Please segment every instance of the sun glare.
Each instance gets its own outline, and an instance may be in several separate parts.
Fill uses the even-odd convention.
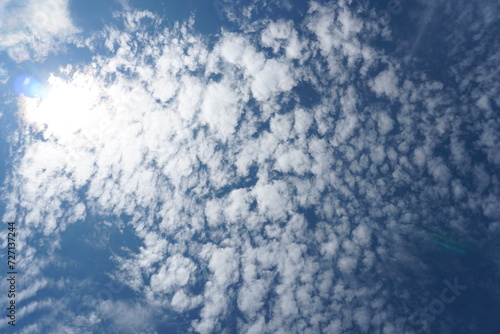
[[[86,80],[75,80],[68,82],[59,77],[51,76],[48,81],[45,93],[40,97],[33,97],[21,96],[20,110],[23,116],[23,120],[34,127],[39,131],[43,131],[45,138],[53,136],[59,139],[64,139],[74,135],[88,127],[94,123],[95,113],[93,109],[96,99],[96,90],[90,88]]]

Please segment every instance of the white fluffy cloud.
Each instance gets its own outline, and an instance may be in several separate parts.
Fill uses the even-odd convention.
[[[371,87],[374,92],[379,96],[384,95],[392,99],[396,98],[398,94],[398,80],[393,69],[387,70],[382,72],[375,77],[371,83]]]
[[[9,195],[4,219],[22,220],[21,247],[32,265],[28,277],[42,279],[52,262],[64,262],[57,253],[65,229],[88,218],[103,231],[110,227],[122,236],[128,228],[141,245],[127,244],[111,252],[115,266],[108,273],[135,294],[125,302],[112,298],[94,304],[99,312],[89,311],[75,321],[68,310],[56,309],[36,326],[38,331],[49,330],[55,318],[66,326],[63,331],[90,332],[112,318],[114,331],[138,330],[132,322],[133,314],[146,318],[152,327],[173,321],[175,315],[194,314],[185,328],[201,333],[222,332],[230,327],[245,333],[337,333],[363,331],[403,332],[407,326],[411,301],[405,286],[394,280],[394,286],[366,286],[365,277],[388,279],[383,264],[391,262],[402,242],[391,242],[386,235],[404,233],[430,216],[428,206],[441,205],[436,216],[464,235],[470,227],[463,218],[471,213],[497,220],[498,177],[488,175],[498,164],[497,134],[498,124],[494,114],[486,112],[496,95],[466,102],[478,124],[469,124],[456,104],[462,96],[419,74],[397,70],[404,65],[373,46],[369,39],[386,38],[376,19],[360,20],[343,1],[333,4],[311,3],[303,21],[269,20],[241,26],[245,33],[223,31],[212,44],[194,31],[193,20],[166,28],[151,12],[128,12],[119,17],[125,23],[123,29],[108,27],[96,43],[101,43],[114,52],[97,52],[90,63],[65,69],[49,78],[49,95],[42,99],[19,98],[20,127],[12,141],[20,148],[11,156],[16,166],[8,176]],[[475,153],[486,157],[481,166],[459,142],[465,128],[472,137]],[[69,283],[59,284],[46,279],[23,298],[35,298],[41,288],[66,289]],[[305,104],[305,87],[310,87],[319,98]],[[33,245],[34,240],[51,241],[47,250]],[[28,49],[34,46],[20,38],[16,43]],[[50,32],[55,35],[63,28],[56,25]],[[89,295],[85,306],[97,300]],[[246,7],[247,19],[255,8]],[[69,21],[61,20],[70,33]],[[425,296],[410,296],[421,302]],[[43,306],[32,306],[28,313]]]

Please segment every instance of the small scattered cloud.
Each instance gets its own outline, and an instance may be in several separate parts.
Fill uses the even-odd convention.
[[[105,51],[94,45],[92,61],[53,74],[48,81],[48,95],[43,98],[18,97],[20,128],[11,144],[19,147],[10,157],[16,167],[6,178],[6,220],[17,218],[22,222],[19,242],[28,276],[40,282],[24,292],[26,314],[48,312],[48,316],[25,330],[46,332],[58,323],[57,332],[94,332],[102,327],[109,332],[149,332],[179,316],[191,315],[181,328],[202,333],[220,332],[229,327],[246,333],[371,332],[400,333],[408,328],[409,309],[428,296],[410,294],[403,275],[389,271],[382,264],[398,260],[410,269],[418,267],[410,251],[393,252],[408,245],[404,237],[389,242],[386,235],[400,235],[417,226],[442,221],[442,226],[463,235],[478,228],[467,223],[469,217],[489,218],[489,231],[498,232],[498,178],[494,174],[498,160],[498,121],[490,110],[499,95],[486,87],[495,82],[480,65],[476,72],[480,85],[459,79],[444,86],[405,66],[402,60],[389,57],[386,50],[374,47],[385,34],[371,15],[362,20],[342,1],[335,3],[311,3],[302,20],[251,20],[256,6],[243,6],[242,32],[224,30],[210,42],[194,30],[193,20],[166,27],[152,11],[127,11],[117,16],[124,24],[122,29],[110,26],[88,43],[105,46]],[[47,273],[53,263],[66,264],[59,251],[65,230],[84,221],[99,231],[108,228],[123,236],[124,226],[138,244],[108,245],[112,253],[108,274],[127,287],[127,298],[114,293],[104,301],[87,291],[90,287],[71,278],[64,282],[53,282]],[[67,3],[60,1],[25,6],[27,11],[50,5],[67,18],[53,27],[41,29],[40,41],[27,40],[22,34],[3,43],[24,49],[27,57],[43,57],[76,31],[68,18]],[[50,301],[58,307],[47,310],[47,301],[35,301],[45,290],[56,291]],[[475,96],[465,100],[461,86],[477,89]],[[81,294],[77,313],[68,292]],[[39,54],[33,51],[38,42],[43,43]],[[497,240],[486,235],[481,240],[492,243]],[[446,322],[454,316],[451,312],[441,319]]]
[[[5,84],[6,84],[9,79],[8,71],[4,64],[0,63],[0,83]]]

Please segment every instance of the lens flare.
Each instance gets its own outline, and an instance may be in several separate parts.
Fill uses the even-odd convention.
[[[24,74],[17,77],[14,82],[14,89],[16,93],[20,96],[24,96],[32,98],[42,98],[45,94],[45,88],[42,83],[32,76],[27,74]]]
[[[428,241],[432,242],[432,243],[447,249],[455,253],[463,255],[469,253],[475,253],[478,251],[469,244],[458,241],[446,236],[426,228],[422,228],[422,231],[420,231],[419,236]]]

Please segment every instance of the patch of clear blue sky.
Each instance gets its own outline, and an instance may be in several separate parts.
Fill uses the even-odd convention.
[[[128,2],[130,7],[136,9],[143,9],[151,11],[168,21],[172,22],[179,21],[186,21],[194,12],[197,30],[204,33],[211,33],[218,32],[223,23],[218,16],[212,1],[193,0],[183,1],[175,1],[167,0],[163,1],[153,0],[133,0]],[[83,1],[79,0],[70,2],[70,9],[75,25],[88,32],[93,31],[99,31],[113,20],[113,12],[123,10],[123,6],[117,1],[101,1],[97,0]]]

